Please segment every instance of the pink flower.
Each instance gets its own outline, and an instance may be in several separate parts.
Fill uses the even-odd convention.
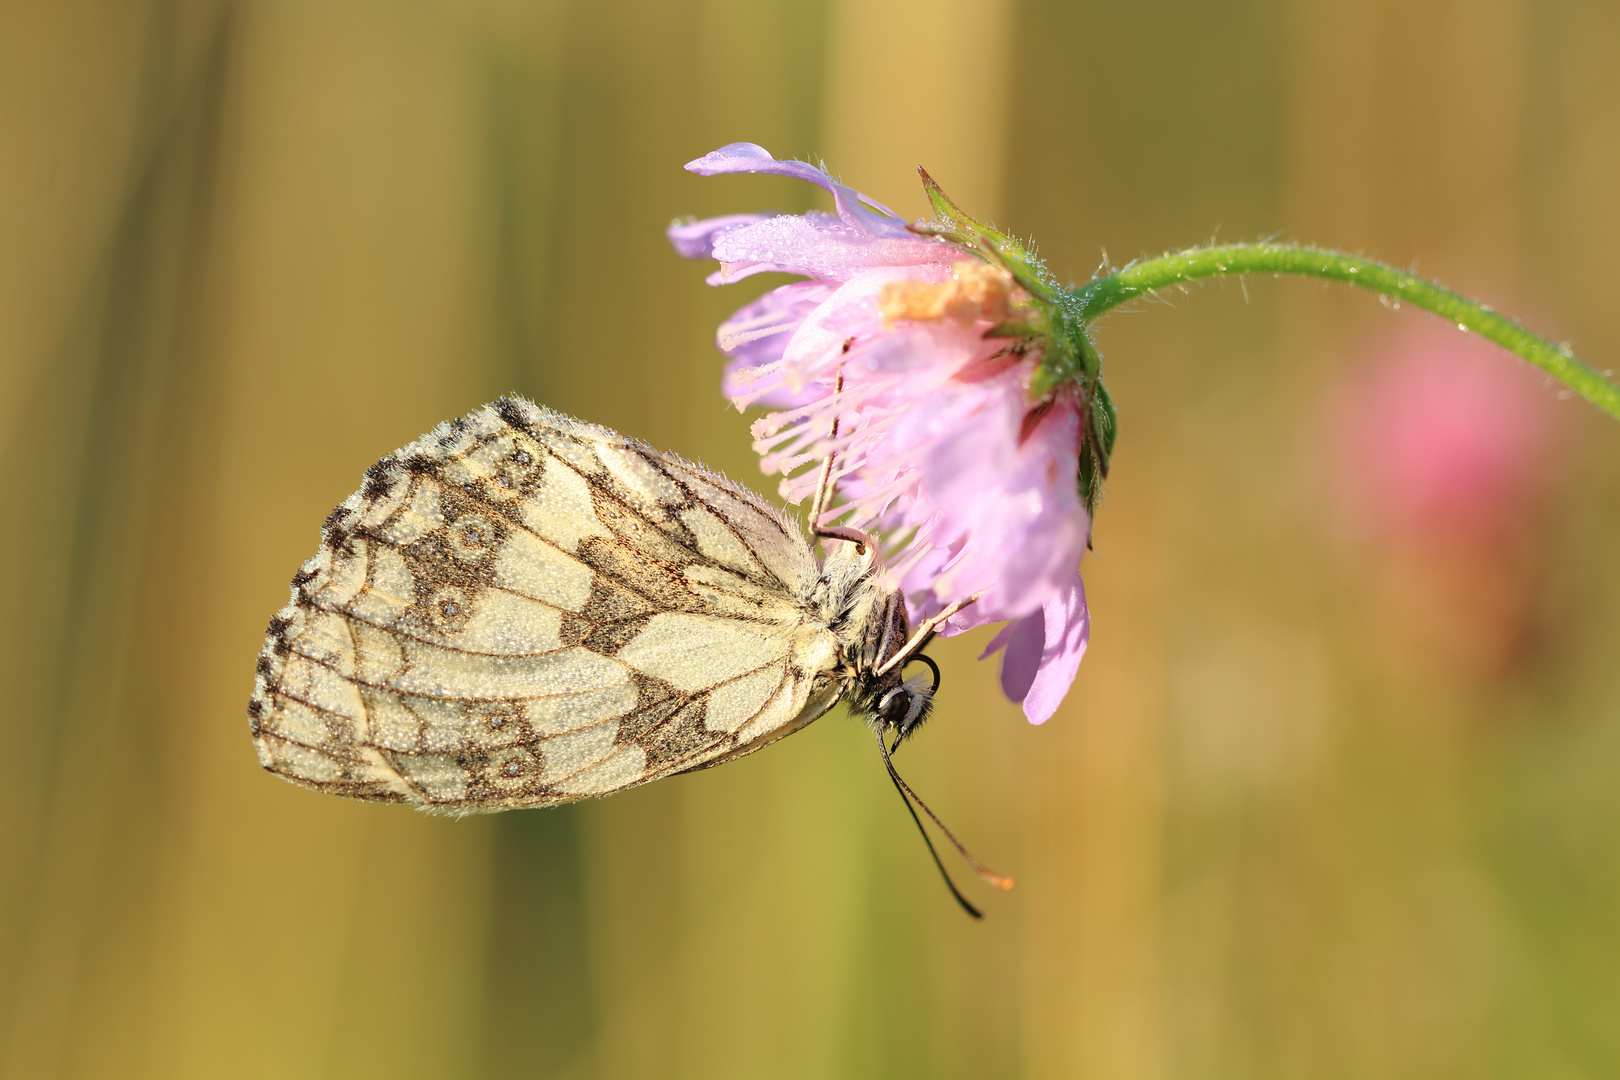
[[[1430,679],[1448,674],[1480,687],[1518,671],[1537,645],[1546,519],[1541,511],[1552,479],[1557,435],[1555,406],[1540,384],[1543,378],[1479,338],[1463,335],[1439,319],[1406,324],[1397,335],[1361,349],[1333,389],[1318,436],[1323,439],[1324,486],[1337,513],[1333,519],[1358,558],[1372,562],[1359,598],[1380,630],[1375,644],[1390,660]]]
[[[1078,470],[1089,418],[1079,385],[1066,383],[1047,393],[1032,392],[1046,347],[1040,284],[931,227],[911,227],[887,209],[805,163],[777,161],[759,146],[738,142],[686,165],[701,176],[741,171],[805,178],[833,194],[835,214],[737,215],[673,225],[668,233],[678,253],[720,261],[709,282],[721,285],[765,270],[803,275],[743,307],[718,328],[717,343],[728,359],[722,389],[739,408],[760,404],[776,409],[753,424],[764,471],[781,474],[780,494],[794,504],[814,494],[822,461],[834,454],[837,501],[817,524],[839,523],[885,535],[889,572],[904,591],[913,623],[980,593],[940,630],[948,635],[990,623],[1007,622],[984,655],[1004,649],[1002,687],[1036,724],[1051,716],[1074,679],[1090,628],[1078,567],[1091,527]]]
[[[1359,522],[1357,531],[1416,536],[1494,535],[1524,524],[1526,508],[1544,484],[1553,419],[1546,395],[1539,392],[1541,377],[1499,353],[1489,342],[1456,333],[1449,325],[1427,320],[1361,358],[1353,376],[1338,386],[1328,423],[1336,488],[1345,513]]]

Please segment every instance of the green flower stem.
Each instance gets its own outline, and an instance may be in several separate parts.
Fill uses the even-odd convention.
[[[1089,324],[1104,313],[1132,299],[1177,284],[1208,277],[1256,273],[1308,275],[1360,286],[1428,310],[1513,352],[1538,367],[1611,416],[1620,419],[1620,388],[1575,358],[1569,350],[1532,333],[1514,321],[1425,279],[1376,261],[1330,251],[1283,244],[1254,243],[1201,247],[1136,262],[1076,290],[1082,322]]]

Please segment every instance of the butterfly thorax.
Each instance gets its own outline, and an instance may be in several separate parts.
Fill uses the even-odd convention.
[[[823,564],[817,598],[826,624],[838,641],[840,657],[836,675],[841,683],[840,696],[851,709],[881,728],[909,735],[928,713],[931,694],[923,688],[907,686],[900,667],[878,675],[880,666],[904,647],[911,632],[903,593],[887,581],[876,553],[863,545],[836,541]]]

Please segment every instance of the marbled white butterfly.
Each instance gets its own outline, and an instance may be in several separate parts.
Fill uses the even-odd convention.
[[[519,399],[509,397],[438,428],[368,469],[364,485],[326,518],[320,552],[293,577],[291,601],[270,622],[248,713],[261,764],[285,779],[320,791],[453,813],[553,804],[604,794],[746,755],[807,725],[842,699],[898,743],[926,718],[937,681],[903,680],[901,671],[952,609],[911,630],[902,595],[884,582],[874,543],[851,530],[824,529],[830,553],[819,563],[797,524],[759,496],[693,463]]]

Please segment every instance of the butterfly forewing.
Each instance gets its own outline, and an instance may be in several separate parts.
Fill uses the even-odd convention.
[[[321,550],[294,578],[292,601],[271,622],[248,714],[263,765],[290,780],[353,797],[408,802],[452,812],[554,803],[601,794],[752,751],[816,718],[836,696],[837,639],[815,616],[816,561],[797,526],[753,493],[689,462],[520,400],[504,400],[431,433],[369,469],[364,485],[327,518]]]

